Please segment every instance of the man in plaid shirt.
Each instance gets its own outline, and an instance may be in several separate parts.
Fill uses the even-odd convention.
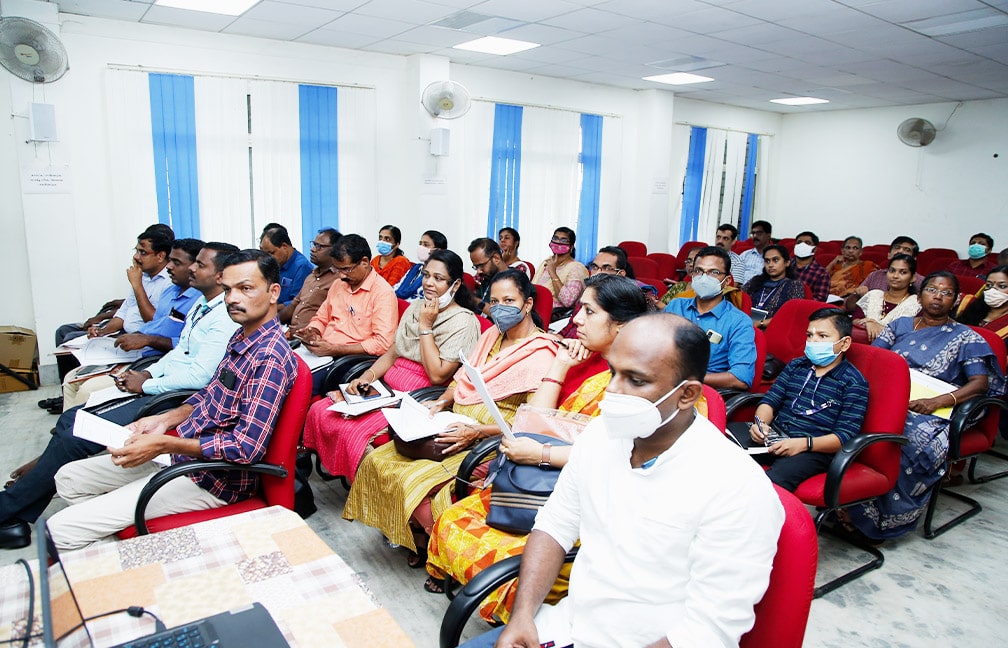
[[[139,420],[128,426],[133,433],[121,448],[110,448],[110,453],[67,464],[56,475],[57,493],[71,505],[51,517],[48,524],[57,546],[67,549],[81,548],[131,525],[139,492],[160,467],[152,461],[157,455],[170,454],[172,464],[199,458],[254,464],[262,460],[282,405],[296,378],[297,363],[275,316],[280,289],[279,269],[274,258],[254,249],[235,253],[224,262],[222,281],[228,313],[241,327],[229,341],[227,352],[210,384],[174,410]],[[257,477],[239,472],[216,473],[208,471],[171,481],[152,498],[147,510],[149,518],[216,507],[246,499],[257,490]],[[173,427],[179,436],[164,435]]]
[[[794,250],[794,257],[790,262],[796,273],[796,278],[801,279],[811,292],[812,299],[819,301],[825,301],[829,295],[830,277],[825,268],[816,261],[814,253],[820,239],[812,232],[806,231],[797,235]]]

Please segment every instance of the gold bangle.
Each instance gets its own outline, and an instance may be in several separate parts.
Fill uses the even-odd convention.
[[[371,382],[375,382],[377,379],[376,372],[369,368],[367,371],[370,371],[372,374],[373,378]]]
[[[956,407],[957,405],[957,400],[955,395],[953,392],[949,392],[949,395],[952,397],[953,401],[953,406],[951,407]]]

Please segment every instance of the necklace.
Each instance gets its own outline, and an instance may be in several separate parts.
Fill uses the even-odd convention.
[[[919,329],[924,322],[923,316],[917,316],[914,320],[914,325],[913,330],[915,331]],[[928,325],[926,326],[941,326],[947,324],[949,321],[949,316],[946,316],[942,322],[934,324]]]

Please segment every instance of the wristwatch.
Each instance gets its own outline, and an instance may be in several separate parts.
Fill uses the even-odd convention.
[[[551,452],[551,443],[544,443],[542,450],[541,460],[538,465],[541,468],[550,468],[551,466],[550,456]]]

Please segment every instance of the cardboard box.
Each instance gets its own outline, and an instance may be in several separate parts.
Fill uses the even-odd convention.
[[[33,370],[37,356],[37,340],[34,331],[20,327],[6,325],[8,326],[0,326],[0,363],[15,371],[29,372]]]
[[[5,373],[0,372],[0,393],[4,393],[22,391],[26,391],[30,388],[19,380]],[[37,368],[27,372],[14,372],[24,377],[37,386],[39,383],[39,373]]]

